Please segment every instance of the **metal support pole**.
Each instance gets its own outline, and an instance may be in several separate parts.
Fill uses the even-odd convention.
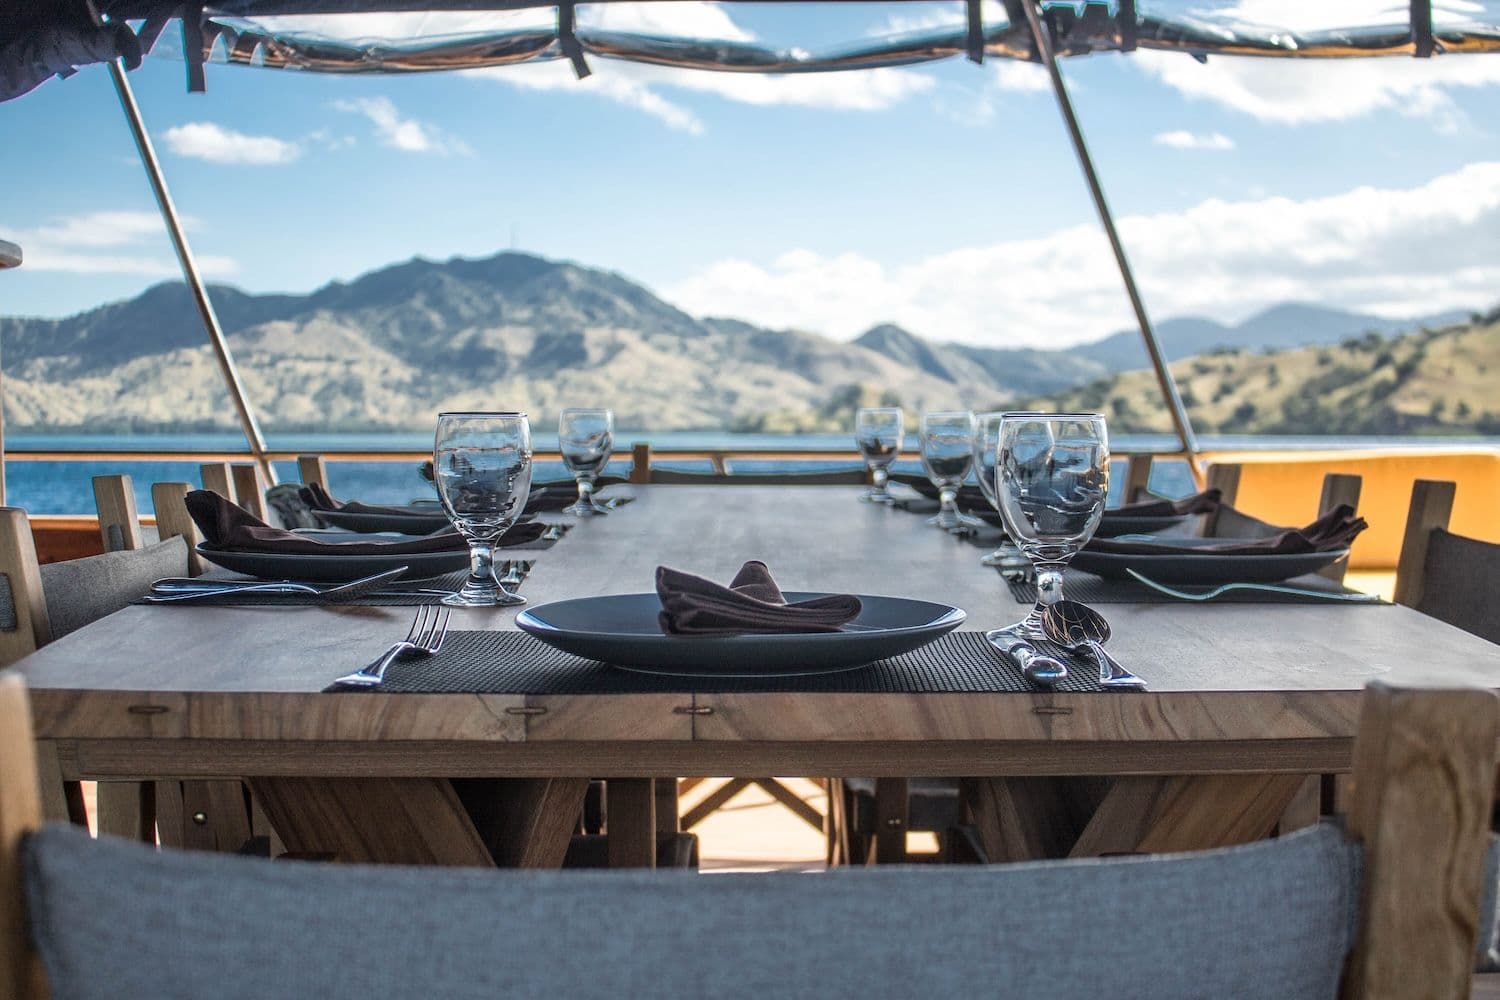
[[[274,468],[268,457],[264,439],[240,377],[234,360],[189,246],[126,74],[117,61],[110,61],[109,71],[176,254],[186,283],[194,299],[251,453],[270,484],[277,483]]]
[[[1164,400],[1195,480],[1201,485],[1202,477],[1196,438],[1176,384],[1151,324],[1078,122],[1049,37],[1042,21],[1039,0],[1024,0],[1020,5],[1024,10],[1040,58],[1048,70],[1059,107],[1100,219],[1111,246]]]

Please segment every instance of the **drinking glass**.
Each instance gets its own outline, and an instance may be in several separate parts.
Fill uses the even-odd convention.
[[[567,408],[561,411],[559,419],[559,448],[564,464],[575,478],[579,495],[577,501],[562,512],[577,516],[601,516],[609,513],[594,500],[594,482],[610,460],[613,449],[613,412],[607,409]]]
[[[985,498],[998,513],[1000,504],[996,491],[996,476],[1001,422],[1006,413],[996,411],[976,414],[972,452],[974,472]],[[981,558],[981,564],[999,569],[1004,576],[1029,574],[1031,563],[1008,536],[1003,538],[997,548]]]
[[[866,502],[890,504],[894,499],[888,491],[889,467],[898,457],[903,443],[903,413],[899,407],[859,408],[856,417],[856,439],[858,447],[872,476],[873,486],[859,497]]]
[[[530,491],[532,451],[528,418],[525,413],[440,413],[434,444],[434,470],[438,495],[447,516],[470,545],[471,574],[459,592],[443,599],[444,604],[472,607],[525,604],[525,599],[504,588],[496,578],[493,557],[494,545],[522,514]]]
[[[921,420],[920,442],[923,467],[929,479],[939,492],[940,511],[926,522],[951,532],[969,531],[978,522],[961,514],[956,502],[958,488],[968,475],[972,465],[973,417],[969,411],[925,412]]]
[[[1067,563],[1089,541],[1100,523],[1108,492],[1110,472],[1107,432],[1104,416],[1096,413],[1007,413],[1001,420],[997,467],[997,500],[1008,533],[1036,568],[1038,600],[1029,615],[1010,630],[1032,639],[1045,638],[1041,623],[1043,608],[1063,599],[1063,571]]]

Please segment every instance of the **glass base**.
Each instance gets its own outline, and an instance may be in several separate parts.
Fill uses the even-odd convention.
[[[886,505],[890,505],[894,503],[895,499],[892,495],[885,491],[872,487],[858,497],[861,502]]]
[[[444,605],[460,607],[492,607],[521,605],[527,603],[525,598],[508,590],[493,579],[486,581],[471,576],[459,591],[442,599]]]
[[[600,516],[608,515],[609,511],[597,503],[591,495],[587,501],[580,499],[576,501],[571,505],[562,509],[561,513],[579,517]]]

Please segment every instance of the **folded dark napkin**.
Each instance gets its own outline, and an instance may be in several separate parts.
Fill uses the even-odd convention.
[[[995,510],[978,485],[966,484],[958,488],[955,501],[960,510],[969,513],[986,513],[994,514]],[[890,477],[891,481],[906,485],[927,499],[935,500],[939,498],[939,489],[925,476],[908,473],[892,473]]]
[[[1156,542],[1093,538],[1086,547],[1088,552],[1127,555],[1259,555],[1311,553],[1346,548],[1367,526],[1366,520],[1355,516],[1354,508],[1341,504],[1302,529],[1290,528],[1259,538],[1227,538],[1211,544],[1175,545],[1168,539]]]
[[[789,604],[763,562],[747,561],[727,588],[698,576],[659,566],[656,572],[656,589],[662,605],[659,621],[663,631],[670,634],[815,633],[840,631],[841,626],[859,616],[862,604],[854,595],[833,595]]]
[[[313,510],[387,516],[408,516],[426,519],[446,516],[441,507],[435,503],[419,507],[409,505],[393,506],[368,504],[355,501],[342,502],[335,499],[318,483],[303,485],[300,490],[301,499]]]
[[[339,542],[325,541],[267,525],[230,501],[212,491],[201,490],[188,493],[185,501],[189,512],[210,547],[232,551],[341,556],[422,554],[426,553],[467,551],[468,545],[461,535],[450,533],[422,536],[400,541],[373,541]],[[535,541],[546,529],[546,524],[526,523],[513,526],[496,544],[503,547]]]
[[[1108,509],[1103,513],[1106,519],[1113,515],[1140,517],[1167,517],[1208,513],[1218,509],[1221,503],[1221,490],[1214,488],[1178,500],[1156,497]]]

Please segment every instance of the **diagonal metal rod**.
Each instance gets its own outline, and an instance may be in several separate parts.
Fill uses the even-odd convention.
[[[1048,34],[1042,23],[1039,0],[1022,0],[1020,5],[1024,10],[1039,56],[1049,73],[1057,101],[1102,224],[1111,246],[1161,392],[1194,478],[1201,485],[1203,476],[1196,437],[1174,378],[1167,363],[1138,290],[1135,279],[1078,122]]]
[[[250,450],[268,483],[276,484],[274,467],[267,455],[266,444],[229,347],[190,248],[125,72],[117,61],[110,61],[108,67],[117,93],[185,279],[201,318]]]

